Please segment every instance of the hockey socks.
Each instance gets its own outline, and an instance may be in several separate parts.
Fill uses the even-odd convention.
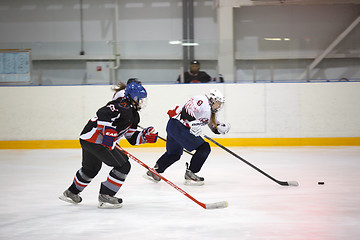
[[[104,194],[108,195],[113,196],[117,193],[123,184],[127,176],[127,174],[121,172],[115,169],[112,169],[107,178],[107,180],[101,183],[100,194]]]
[[[82,169],[79,169],[75,175],[72,185],[69,188],[70,191],[75,194],[79,194],[80,192],[84,190],[85,186],[86,188],[91,181],[93,179],[89,177],[84,173],[83,173]]]

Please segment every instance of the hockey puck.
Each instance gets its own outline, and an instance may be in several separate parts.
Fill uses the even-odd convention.
[[[324,185],[324,182],[318,182],[318,185]]]

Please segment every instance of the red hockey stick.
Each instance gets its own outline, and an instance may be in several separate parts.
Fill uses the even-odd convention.
[[[145,168],[153,173],[174,188],[184,195],[186,196],[199,205],[205,209],[211,209],[222,208],[226,208],[228,205],[229,204],[225,201],[212,203],[206,204],[201,202],[197,200],[182,189],[158,173],[152,168],[151,168],[141,161],[134,156],[129,153],[123,149],[118,145],[115,147],[125,154],[130,158],[141,165]]]

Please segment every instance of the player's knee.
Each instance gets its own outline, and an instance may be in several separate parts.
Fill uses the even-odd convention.
[[[129,161],[128,161],[125,163],[120,167],[116,167],[115,169],[120,172],[124,174],[128,174],[129,173],[131,169],[131,165]]]
[[[167,154],[167,156],[170,160],[171,159],[172,162],[178,161],[181,157],[181,154],[180,153],[177,153],[173,154]]]
[[[210,146],[208,142],[205,142],[199,146],[196,150],[197,153],[201,155],[206,157],[210,154],[211,150]]]
[[[86,167],[82,167],[81,169],[82,173],[86,175],[89,178],[93,178],[97,175],[101,168],[101,166],[99,167],[91,167],[93,168]]]

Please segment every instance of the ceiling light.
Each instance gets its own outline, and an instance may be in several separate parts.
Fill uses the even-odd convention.
[[[265,40],[270,41],[280,41],[283,39],[281,38],[264,38]]]
[[[183,42],[179,40],[172,40],[174,41],[169,41],[169,44],[176,45],[176,44],[180,44]]]
[[[198,43],[182,43],[182,46],[197,46],[200,44]]]

